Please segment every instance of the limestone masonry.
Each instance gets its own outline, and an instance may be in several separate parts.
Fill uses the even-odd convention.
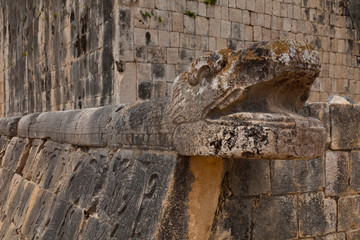
[[[0,5],[0,155],[0,239],[83,240],[126,239],[188,239],[277,240],[281,239],[332,240],[360,240],[360,81],[360,57],[358,36],[360,29],[360,2],[353,0],[71,0],[1,0]]]
[[[0,111],[1,117],[18,116],[26,113],[76,109],[126,103],[167,96],[171,93],[173,81],[177,75],[183,72],[193,60],[210,52],[226,48],[235,50],[250,46],[254,41],[284,39],[305,41],[312,44],[319,52],[322,63],[321,73],[311,88],[310,102],[325,102],[329,96],[336,94],[348,96],[356,102],[360,102],[359,50],[356,23],[360,24],[359,18],[360,4],[355,0],[217,0],[215,4],[205,4],[203,0],[59,0],[55,1],[43,0],[2,0],[0,6],[0,17],[2,24],[0,31]]]
[[[4,118],[0,120],[1,165],[0,170],[0,239],[348,239],[358,239],[360,235],[360,183],[358,175],[360,168],[360,138],[358,132],[360,120],[360,106],[335,97],[331,103],[305,103],[312,83],[319,74],[320,65],[318,52],[309,44],[285,39],[285,41],[260,42],[240,51],[219,51],[196,60],[175,81],[171,96],[130,104],[57,112],[34,113],[21,117]],[[173,110],[181,105],[189,111]],[[211,104],[199,104],[208,100]]]

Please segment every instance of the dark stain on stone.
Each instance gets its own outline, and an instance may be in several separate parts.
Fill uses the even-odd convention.
[[[229,40],[228,43],[228,48],[232,50],[236,50],[236,42],[232,40]]]
[[[113,69],[113,65],[114,61],[113,54],[112,50],[114,50],[110,47],[107,47],[103,49],[102,56],[102,70],[104,71],[108,71]]]
[[[319,32],[318,31],[318,30],[315,24],[312,24],[314,34],[315,33]]]
[[[104,24],[103,41],[103,46],[108,46],[112,45],[113,33],[113,31],[114,21],[109,21],[105,23]],[[120,31],[121,33],[123,32],[121,31]]]
[[[161,78],[165,77],[165,71],[164,64],[152,64],[152,75],[156,78]]]
[[[347,54],[352,54],[353,50],[353,40],[349,39],[348,41],[347,39],[348,46],[347,50]]]
[[[309,9],[307,7],[304,11],[306,15],[306,16],[308,20],[310,15],[309,14]],[[305,2],[305,1],[304,0],[304,2]]]
[[[194,180],[194,177],[190,170],[190,159],[187,157],[180,157],[180,158],[176,165],[174,173],[174,185],[170,194],[168,198],[168,203],[163,216],[160,223],[158,227],[158,233],[157,237],[160,239],[188,239],[188,224],[189,220],[188,209],[188,196],[191,191],[191,184]]]
[[[88,29],[87,25],[88,19],[88,12],[86,12],[85,15],[83,15],[80,19],[81,33],[83,34],[87,33]]]
[[[322,47],[322,42],[319,37],[316,37],[316,38],[313,44],[317,49],[321,49]]]
[[[104,0],[100,2],[103,4],[103,14],[104,22],[105,22],[111,19],[112,17],[113,5],[113,1],[111,0]]]
[[[146,99],[150,99],[151,97],[152,86],[151,82],[141,82],[138,86],[138,96],[139,98],[144,100]]]
[[[141,59],[145,59],[146,55],[145,57],[146,49],[146,47],[144,46],[140,46],[142,47],[137,47],[135,51],[136,57]]]
[[[126,70],[125,66],[127,65],[123,62],[121,61],[117,61],[115,62],[117,71],[121,73],[125,71]]]
[[[210,146],[213,146],[214,148],[214,153],[217,154],[218,154],[218,153],[221,149],[222,144],[222,140],[217,140],[210,142]]]
[[[151,41],[151,34],[148,32],[147,31],[145,35],[146,39],[146,44],[149,45]]]
[[[86,35],[80,35],[82,36],[78,36],[74,44],[74,56],[78,58],[79,57],[84,54],[85,54],[86,50],[87,41],[86,39]]]
[[[71,11],[70,18],[70,22],[73,22],[75,19],[75,15],[74,11]]]
[[[186,52],[185,48],[184,50],[183,48],[180,52],[180,58],[183,60],[185,60],[187,55]]]
[[[227,161],[224,161],[224,175],[221,186],[221,190],[213,224],[211,228],[211,235],[210,240],[218,239],[218,232],[231,232],[231,237],[234,239],[251,239],[251,219],[250,215],[252,210],[251,207],[251,201],[247,199],[242,198],[237,195],[237,190],[232,188],[242,187],[249,184],[245,181],[247,180],[248,175],[252,174],[251,168],[249,168],[249,162],[244,162],[243,159],[237,160],[228,159]],[[240,176],[235,173],[241,172]]]
[[[263,127],[258,125],[253,125],[255,126],[248,127],[244,129],[245,133],[245,137],[246,139],[250,139],[250,137],[253,141],[254,146],[253,151],[255,152],[245,152],[241,155],[244,157],[248,158],[252,158],[256,152],[257,155],[261,155],[261,151],[263,146],[265,146],[269,144],[268,136],[266,132],[264,131]],[[241,147],[246,148],[247,146],[247,144],[243,144],[243,146]]]
[[[238,136],[238,135],[235,130],[235,129],[231,131],[229,131],[225,130],[223,133],[223,139],[227,139],[225,141],[225,145],[227,146],[229,150],[233,150],[231,149],[235,146],[236,140]],[[228,136],[229,134],[229,138]]]
[[[81,95],[79,95],[78,98],[78,109],[82,109],[82,104]]]
[[[112,71],[106,71],[102,73],[102,98],[101,103],[102,105],[105,104],[105,98],[111,94],[113,87],[113,76]]]

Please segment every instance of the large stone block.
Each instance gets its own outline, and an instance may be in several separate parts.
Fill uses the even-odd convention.
[[[331,140],[330,131],[330,123],[329,104],[327,103],[320,103],[316,102],[316,103],[309,102],[304,105],[304,107],[298,112],[302,115],[306,117],[311,117],[319,119],[322,122],[327,134],[327,138],[326,141],[327,145],[329,145]]]
[[[252,239],[266,239],[271,240],[286,239],[290,239],[297,238],[297,230],[298,232],[296,205],[297,205],[295,196],[277,196],[273,197],[261,198],[255,206],[256,206],[253,213],[253,234]]]
[[[357,130],[360,129],[360,105],[340,104],[332,104],[328,107],[330,108],[331,130],[331,148],[335,150],[339,150],[360,149],[360,131]]]
[[[26,217],[26,214],[29,208],[31,208],[32,200],[32,196],[38,187],[33,183],[26,181],[25,182],[23,192],[22,192],[20,197],[19,198],[17,203],[16,201],[17,208],[13,218],[14,224],[17,228],[20,228],[23,224]]]
[[[43,228],[43,232],[40,233],[40,239],[54,239],[59,238],[58,234],[65,224],[67,225],[69,224],[63,221],[69,216],[72,215],[71,210],[72,210],[72,206],[67,202],[60,198],[57,198],[54,205],[51,210],[50,219],[48,219],[48,224]],[[74,227],[79,226],[80,222],[73,221],[72,223]],[[67,219],[70,220],[71,222],[71,219]]]
[[[230,189],[235,196],[242,196],[259,195],[268,193],[271,189],[270,184],[270,164],[269,160],[255,159],[251,160],[247,159],[235,159],[228,163],[229,174],[227,177]]]
[[[61,226],[58,227],[58,231],[56,235],[57,236],[52,239],[78,239],[79,237],[82,222],[85,217],[81,208],[74,206],[70,207],[72,208],[66,209],[66,214],[62,222]],[[45,234],[42,239],[48,239],[48,237],[54,236],[51,231],[49,235]]]
[[[52,216],[56,201],[56,195],[36,187],[35,191],[31,197],[31,203],[26,213],[25,219],[21,227],[21,232],[30,239],[34,239],[39,238],[46,228],[46,224],[50,221],[51,216]]]
[[[34,139],[32,142],[28,157],[24,167],[21,173],[22,177],[23,175],[25,179],[30,180],[32,177],[32,172],[35,164],[37,164],[36,159],[37,156],[42,150],[46,141],[47,140],[38,139]]]
[[[30,148],[30,144],[28,140],[21,138],[16,137],[12,138],[6,149],[4,157],[2,162],[2,166],[14,172],[21,173],[24,166],[26,162]]]
[[[354,229],[359,229],[360,227],[360,196],[355,196],[343,197],[339,198],[338,203],[338,230],[340,231],[344,231]]]
[[[13,219],[17,210],[18,207],[21,200],[22,193],[24,192],[27,182],[27,181],[23,179],[20,175],[14,174],[13,179],[12,177],[11,182],[8,183],[10,187],[5,201],[4,200],[4,204],[0,206],[2,212],[4,212],[6,217],[10,219]]]
[[[325,194],[334,196],[349,192],[349,163],[350,161],[348,152],[336,151],[327,151],[325,155],[325,167],[326,177],[325,181],[326,183],[325,190]]]
[[[299,196],[299,209],[298,213],[299,223],[299,237],[308,237],[322,235],[332,232],[336,231],[337,215],[337,210],[336,201],[333,199],[329,199],[325,198],[323,193],[307,193]]]
[[[11,186],[11,182],[14,174],[12,171],[2,168],[0,168],[0,190],[1,188],[0,195],[0,216],[4,213],[5,209],[4,207],[6,201],[9,196],[9,190]]]
[[[118,226],[113,233],[113,238],[120,239],[127,239],[135,237],[140,237],[144,239],[152,238],[154,234],[160,218],[162,204],[165,198],[176,157],[174,155],[149,153],[145,152],[136,152],[128,150],[120,150],[114,155],[109,164],[109,170],[104,185],[102,194],[99,199],[99,204],[96,209],[97,215],[105,221]]]
[[[101,190],[104,186],[107,176],[106,176],[109,169],[109,161],[106,149],[97,149],[87,153],[78,151],[71,155],[71,159],[73,167],[68,169],[65,173],[66,177],[64,177],[63,182],[66,183],[60,195],[72,203],[77,205],[84,209],[97,209],[97,203]]]
[[[17,135],[17,133],[18,123],[21,117],[11,117],[9,118],[4,118],[0,119],[0,135],[2,135],[12,137],[16,135]]]
[[[271,188],[272,194],[287,194],[291,193],[300,192],[317,191],[321,189],[325,186],[325,176],[323,162],[324,161],[320,158],[316,159],[302,160],[275,160],[271,161]]]
[[[355,231],[350,231],[346,233],[347,238],[345,239],[348,240],[356,240],[360,239],[360,230],[353,230]]]
[[[234,240],[235,239],[239,239],[250,240],[252,235],[251,230],[251,224],[252,204],[252,200],[243,198],[231,198],[224,201],[215,220],[216,224],[216,229],[213,230],[213,235],[214,239],[231,239],[232,236]]]

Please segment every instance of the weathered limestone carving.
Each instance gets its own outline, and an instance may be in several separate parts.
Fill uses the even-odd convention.
[[[180,125],[175,129],[174,142],[177,151],[183,155],[198,155],[240,158],[280,158],[284,159],[317,157],[321,155],[324,147],[325,137],[325,130],[319,120],[310,118],[305,118],[296,113],[303,105],[308,97],[311,85],[319,74],[320,68],[320,60],[318,54],[311,45],[301,42],[286,40],[288,41],[260,42],[247,49],[234,52],[230,50],[222,50],[196,60],[192,65],[189,70],[178,76],[174,84],[171,102],[170,116],[175,123]]]
[[[319,120],[300,116],[296,112],[307,100],[311,85],[319,74],[320,68],[319,56],[312,46],[303,42],[284,40],[286,41],[259,42],[247,49],[238,51],[222,50],[198,59],[183,73],[176,78],[171,97],[164,98],[126,105],[61,112],[51,112],[27,115],[20,120],[18,133],[20,137],[43,138],[77,145],[105,147],[169,150],[175,150],[186,156],[213,156],[239,158],[271,158],[278,159],[313,158],[321,156],[325,141],[325,130]]]

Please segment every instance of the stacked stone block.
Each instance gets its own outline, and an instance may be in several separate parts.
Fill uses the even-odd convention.
[[[137,135],[128,134],[132,140],[117,138],[116,127],[125,127],[126,117],[133,120],[133,130],[148,129],[148,122],[134,116],[139,114],[150,120],[164,115],[153,111],[149,103],[135,104],[131,111],[124,106],[87,109],[79,111],[32,114],[22,117],[7,118],[0,120],[0,239],[38,238],[43,239],[165,239],[169,236],[176,236],[187,239],[189,193],[195,180],[190,167],[192,158],[177,155],[172,146],[165,147],[165,141],[158,146],[149,145],[147,149],[136,142]],[[212,220],[211,237],[217,239],[228,236],[238,239],[358,239],[360,235],[360,183],[359,179],[360,159],[358,125],[360,106],[355,104],[309,103],[301,111],[301,115],[318,118],[323,121],[328,134],[325,153],[322,158],[302,160],[228,159],[214,158],[224,164],[219,197],[215,216]],[[162,102],[157,99],[152,107],[158,109]],[[125,115],[119,118],[119,111],[124,111]],[[73,133],[82,133],[75,139]],[[153,115],[143,114],[144,109]]]
[[[171,91],[172,83],[177,75],[184,71],[195,58],[216,50],[224,48],[237,49],[249,46],[255,41],[275,39],[287,39],[304,40],[314,45],[320,52],[323,64],[321,75],[312,89],[310,100],[314,102],[323,101],[335,93],[348,96],[358,102],[360,97],[357,36],[354,25],[348,11],[346,2],[335,0],[217,0],[215,4],[205,4],[203,0],[162,0],[126,0],[120,1],[108,0],[104,1],[96,0],[87,1],[75,0],[53,1],[37,0],[24,3],[19,0],[1,2],[0,18],[4,26],[0,32],[1,43],[0,72],[0,116],[11,116],[34,112],[77,109],[129,102],[166,96]]]
[[[355,239],[359,238],[360,229],[359,208],[360,200],[359,163],[360,159],[358,128],[360,105],[317,103],[305,106],[301,111],[304,116],[311,116],[321,119],[328,130],[328,138],[326,150],[323,158],[304,160],[253,160],[235,159],[229,160],[225,173],[223,188],[223,196],[220,200],[223,207],[217,218],[217,231],[230,231],[238,239]]]

